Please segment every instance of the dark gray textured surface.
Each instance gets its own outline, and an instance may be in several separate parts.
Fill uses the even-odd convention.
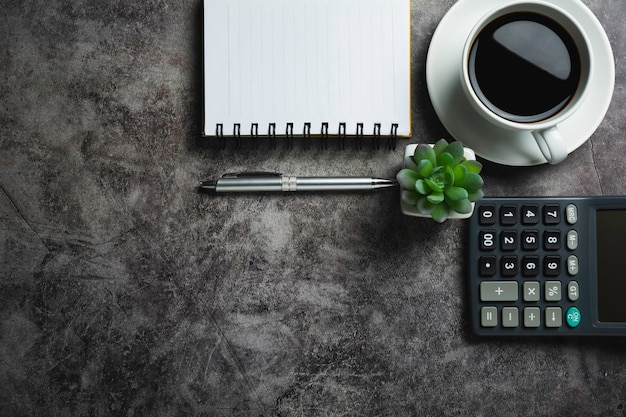
[[[204,415],[209,416],[486,415],[624,415],[626,402],[626,342],[620,339],[482,340],[469,334],[464,301],[464,222],[435,223],[402,216],[396,191],[345,195],[260,195],[211,197],[194,193],[198,180],[239,169],[277,170],[291,173],[395,175],[404,150],[386,151],[304,149],[218,149],[199,140],[201,100],[201,2],[117,1],[8,1],[0,5],[0,407],[3,415]],[[608,114],[593,137],[558,167],[507,168],[485,163],[486,192],[490,195],[625,194],[626,117],[626,3],[621,0],[586,0],[608,32],[616,60],[616,88]],[[413,1],[413,143],[447,136],[430,105],[425,84],[425,57],[432,32],[453,1]]]

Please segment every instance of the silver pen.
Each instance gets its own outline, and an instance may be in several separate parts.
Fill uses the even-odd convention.
[[[203,191],[214,192],[234,192],[311,191],[358,191],[373,190],[397,186],[397,181],[389,179],[368,177],[346,177],[332,176],[328,177],[298,176],[287,176],[280,173],[266,172],[243,172],[226,174],[215,180],[208,180],[201,182],[199,189]]]

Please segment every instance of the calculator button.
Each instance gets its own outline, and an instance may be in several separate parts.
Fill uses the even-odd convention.
[[[526,277],[533,277],[538,276],[540,271],[539,258],[538,256],[526,256],[522,258],[522,275]]]
[[[523,297],[524,301],[529,302],[536,302],[540,300],[540,283],[535,281],[528,281],[523,283]]]
[[[480,287],[480,295],[481,301],[516,301],[518,298],[518,283],[515,281],[494,281],[492,282],[481,282]]]
[[[556,230],[548,230],[543,233],[544,241],[544,249],[546,250],[555,251],[560,249],[561,245],[560,231]]]
[[[557,204],[548,204],[543,207],[543,220],[546,225],[554,225],[560,223],[560,206]]]
[[[531,204],[533,205],[526,205],[522,206],[521,213],[522,223],[525,225],[533,225],[539,223],[539,210],[537,205]]]
[[[552,277],[560,275],[561,267],[561,260],[559,256],[546,256],[544,259],[544,275]]]
[[[577,282],[575,281],[570,281],[568,284],[568,299],[571,301],[577,301],[579,297],[579,286]]]
[[[540,314],[540,309],[537,307],[525,307],[524,310],[524,326],[527,327],[535,327],[535,328],[540,326],[541,319]]]
[[[517,249],[517,231],[513,230],[506,230],[501,232],[501,249],[504,251],[513,251]]]
[[[567,234],[567,240],[566,244],[568,249],[573,250],[577,249],[578,247],[578,235],[577,231],[573,230],[569,230]]]
[[[538,231],[534,230],[524,230],[521,236],[522,242],[522,246],[523,250],[530,251],[537,250],[539,247],[539,235]]]
[[[546,327],[553,328],[562,327],[562,311],[560,307],[547,307],[545,311],[545,317]]]
[[[486,231],[481,231],[479,234],[479,244],[481,250],[494,250],[496,241],[496,232],[493,230],[488,230]]]
[[[545,288],[544,292],[546,301],[561,301],[561,281],[545,281]]]
[[[568,256],[567,261],[568,274],[572,276],[577,275],[579,270],[579,266],[578,259],[575,255],[572,255]]]
[[[519,313],[517,307],[504,307],[502,310],[502,327],[517,327],[519,324]]]
[[[501,259],[501,275],[505,277],[512,277],[517,275],[518,269],[518,261],[516,256],[503,256]]]
[[[494,205],[483,205],[478,209],[479,217],[479,223],[482,225],[495,225],[497,218],[495,213],[496,209]]]
[[[496,275],[496,256],[481,256],[479,259],[479,274],[484,277],[488,277]]]
[[[567,310],[566,317],[566,321],[569,327],[574,328],[578,326],[580,324],[581,316],[580,310],[576,307],[571,307]]]
[[[493,327],[497,326],[498,321],[497,320],[497,307],[481,307],[481,325],[484,327]]]
[[[573,204],[569,204],[566,208],[566,219],[568,224],[572,225],[578,222],[578,217],[577,206]]]
[[[500,223],[503,225],[515,225],[517,222],[517,210],[516,206],[510,205],[503,205],[500,209]]]

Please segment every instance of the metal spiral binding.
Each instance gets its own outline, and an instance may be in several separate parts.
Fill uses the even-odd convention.
[[[295,133],[294,123],[288,122],[286,124],[284,133],[277,133],[277,128],[276,123],[269,123],[268,128],[268,133],[265,135],[259,135],[259,123],[251,123],[249,137],[254,148],[257,149],[261,138],[268,139],[270,149],[275,149],[277,145],[277,137],[286,137],[286,144],[288,149],[293,149],[294,138],[300,137],[304,139],[304,148],[309,151],[311,144],[311,139],[314,135],[320,137],[320,148],[324,150],[328,149],[328,145],[330,137],[338,137],[337,145],[339,149],[344,150],[347,136],[347,124],[344,122],[339,123],[337,134],[329,134],[330,125],[327,121],[321,124],[319,135],[312,133],[312,124],[309,122],[305,122],[300,134]],[[391,124],[391,128],[388,134],[383,134],[382,127],[382,123],[375,123],[371,134],[366,134],[364,130],[364,123],[357,123],[356,128],[356,134],[349,136],[355,138],[356,143],[356,147],[359,151],[363,149],[363,139],[372,137],[373,141],[372,147],[377,150],[381,148],[381,141],[383,137],[387,137],[387,147],[390,151],[396,149],[399,125],[396,123]],[[231,135],[224,135],[224,125],[221,123],[216,124],[215,135],[218,139],[218,145],[220,149],[225,149],[227,142],[227,138],[234,138],[235,147],[239,149],[243,146],[243,139],[247,136],[241,136],[241,123],[235,123]]]

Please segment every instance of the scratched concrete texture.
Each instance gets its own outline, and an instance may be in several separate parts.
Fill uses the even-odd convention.
[[[315,175],[396,175],[405,144],[449,137],[431,106],[425,84],[425,58],[432,33],[453,0],[412,0],[413,138],[400,141],[396,150],[374,150],[348,141],[345,150],[297,142],[292,146],[219,146],[201,137],[202,76],[201,1],[4,0],[0,5],[0,408],[4,416],[452,416],[457,415],[626,416],[626,342],[619,338],[521,339],[484,339],[471,335],[467,314],[465,276],[466,222],[452,220],[441,225],[401,215],[397,190],[365,194],[317,194],[210,196],[196,194],[197,181],[233,170],[263,170]],[[607,115],[589,141],[558,166],[511,168],[484,162],[487,195],[565,195],[622,194],[626,193],[626,2],[619,0],[585,0],[607,30],[616,60],[616,88]]]

